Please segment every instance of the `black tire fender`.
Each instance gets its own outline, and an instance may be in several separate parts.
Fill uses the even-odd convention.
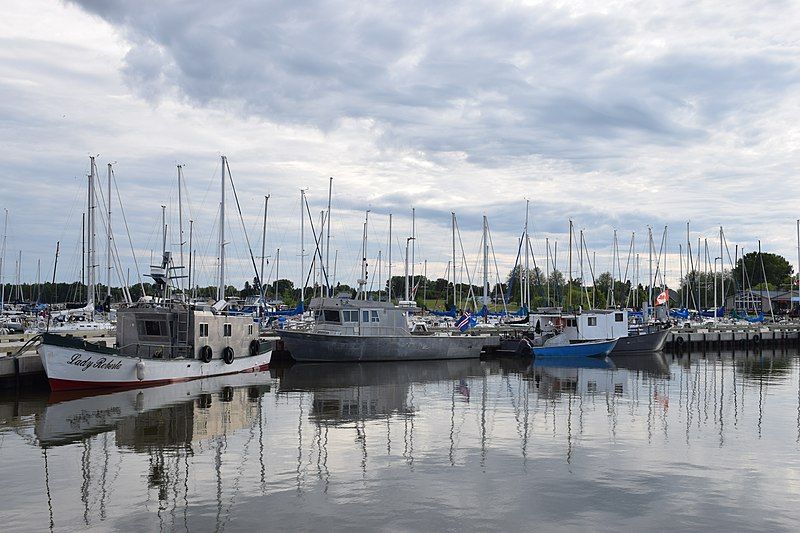
[[[213,354],[211,347],[207,345],[200,348],[199,357],[202,362],[207,363],[211,361]]]
[[[258,354],[260,350],[260,343],[258,340],[254,339],[250,342],[249,347],[249,355],[252,356],[258,355]]]
[[[225,348],[224,348],[222,352],[222,357],[225,363],[227,364],[231,364],[234,360],[234,349],[229,346]]]

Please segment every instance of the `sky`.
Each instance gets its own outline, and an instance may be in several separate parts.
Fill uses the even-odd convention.
[[[330,277],[352,285],[360,275],[361,241],[366,210],[370,278],[387,277],[388,213],[393,214],[393,275],[402,274],[405,246],[415,211],[414,269],[443,278],[452,252],[450,213],[455,211],[471,276],[481,277],[481,216],[487,216],[491,237],[490,277],[505,277],[514,264],[528,200],[532,249],[544,270],[546,241],[558,242],[557,267],[566,272],[569,219],[585,234],[587,252],[596,254],[597,272],[610,270],[613,233],[617,229],[624,271],[632,232],[646,278],[648,226],[652,226],[657,249],[667,225],[666,278],[676,280],[682,270],[678,246],[685,253],[687,221],[695,254],[698,238],[709,238],[710,260],[719,255],[719,226],[723,226],[731,257],[736,247],[780,253],[797,266],[797,200],[794,176],[800,162],[800,4],[780,1],[726,2],[415,2],[275,2],[244,0],[221,7],[192,2],[11,0],[4,3],[4,24],[0,32],[0,206],[9,212],[4,279],[11,282],[20,249],[24,281],[52,275],[56,241],[61,245],[57,279],[74,280],[80,276],[80,233],[90,155],[96,156],[102,191],[111,162],[126,220],[112,196],[112,227],[121,262],[111,281],[146,272],[161,248],[161,205],[165,205],[170,247],[177,256],[180,244],[176,165],[184,165],[184,243],[192,219],[198,283],[214,284],[221,154],[228,158],[244,220],[241,224],[229,189],[226,228],[229,282],[238,285],[254,276],[247,254],[248,238],[259,264],[264,196],[269,195],[266,278],[300,279],[300,188],[305,188],[317,232],[333,176]],[[105,231],[98,230],[98,278],[106,280]],[[306,221],[306,267],[315,247]]]

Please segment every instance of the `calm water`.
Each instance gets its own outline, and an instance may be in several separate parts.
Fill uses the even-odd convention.
[[[355,365],[299,365],[283,370],[94,396],[7,395],[0,399],[0,517],[4,531],[122,530],[126,531],[351,530],[419,531],[497,529],[524,530],[627,530],[668,529],[797,530],[800,510],[800,367],[796,354],[768,353],[696,357],[645,356],[595,363],[593,368],[533,365],[522,359]]]

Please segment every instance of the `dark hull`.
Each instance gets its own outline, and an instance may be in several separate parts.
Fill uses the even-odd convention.
[[[478,358],[484,346],[497,345],[500,340],[496,337],[464,336],[357,336],[333,335],[285,330],[278,332],[286,348],[295,361],[326,362],[355,361],[397,361]]]
[[[610,355],[644,353],[650,353],[663,350],[670,329],[665,329],[659,331],[620,338]]]

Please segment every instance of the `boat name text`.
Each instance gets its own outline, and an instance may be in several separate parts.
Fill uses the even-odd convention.
[[[81,367],[84,372],[88,369],[91,368],[103,370],[119,370],[122,366],[122,361],[117,361],[109,360],[105,357],[101,357],[96,360],[90,356],[81,359],[81,354],[75,352],[67,363],[68,364]]]

